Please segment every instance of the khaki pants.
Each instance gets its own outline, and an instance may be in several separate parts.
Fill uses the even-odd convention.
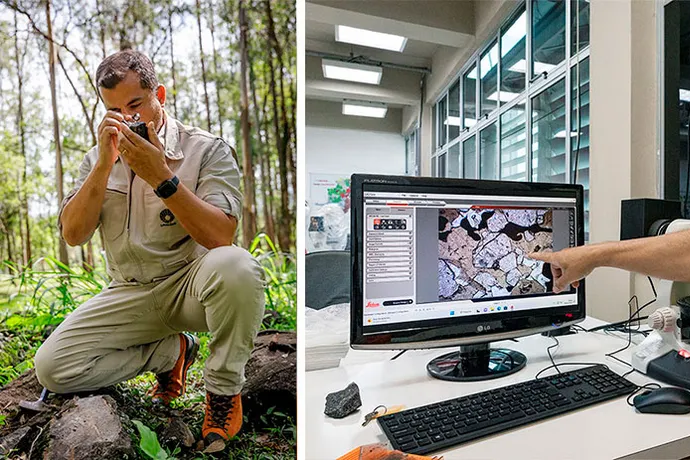
[[[264,273],[258,262],[246,251],[234,246],[215,248],[164,280],[147,284],[109,287],[77,308],[49,337],[36,353],[35,364],[38,381],[49,390],[58,393],[90,391],[130,379],[145,371],[159,373],[171,370],[180,355],[180,331],[210,331],[213,337],[209,344],[210,353],[205,364],[206,389],[216,394],[238,394],[244,382],[244,367],[249,358],[264,312]]]

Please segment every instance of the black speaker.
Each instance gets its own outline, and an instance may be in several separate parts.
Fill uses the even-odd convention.
[[[670,221],[676,219],[681,218],[681,205],[680,201],[653,199],[644,198],[640,199],[621,200],[621,228],[620,239],[624,240],[651,236],[657,232],[650,232],[651,227],[656,223],[657,227],[663,220]]]

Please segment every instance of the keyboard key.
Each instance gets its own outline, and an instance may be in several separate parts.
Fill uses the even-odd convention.
[[[404,452],[406,452],[414,449],[418,447],[417,443],[413,441],[408,443],[407,443],[400,446],[400,450]]]

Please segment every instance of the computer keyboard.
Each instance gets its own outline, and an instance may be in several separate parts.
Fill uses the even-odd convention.
[[[628,394],[635,389],[635,385],[602,365],[597,365],[491,390],[402,411],[377,418],[379,424],[395,449],[414,454],[424,454],[452,447],[468,441],[528,424]]]

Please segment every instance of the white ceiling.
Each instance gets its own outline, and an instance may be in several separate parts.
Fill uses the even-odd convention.
[[[418,104],[420,96],[420,82],[423,74],[412,69],[387,67],[386,63],[402,66],[431,68],[432,58],[442,48],[463,48],[474,42],[475,6],[471,0],[306,0],[306,35],[305,46],[308,56],[306,62],[306,97],[310,99],[339,101],[345,98],[387,103],[390,107],[401,107]],[[383,78],[379,86],[324,79],[319,58],[314,53],[321,53],[345,57],[355,56],[383,62]],[[402,53],[335,42],[335,28],[337,24],[405,36],[409,39]]]

